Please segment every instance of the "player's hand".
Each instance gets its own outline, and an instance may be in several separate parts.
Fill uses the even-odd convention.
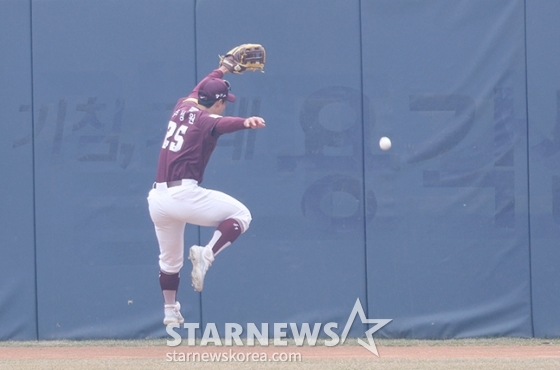
[[[260,44],[243,44],[238,46],[237,46],[227,52],[225,56],[219,56],[219,68],[224,67],[231,73],[241,74],[245,71],[259,71],[264,72],[264,68],[266,59],[266,52],[264,47]]]
[[[265,121],[262,117],[250,117],[244,120],[244,126],[248,128],[255,129],[262,128],[266,126]]]

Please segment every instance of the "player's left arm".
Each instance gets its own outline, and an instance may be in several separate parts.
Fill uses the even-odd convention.
[[[244,129],[254,129],[263,128],[266,126],[265,121],[262,117],[257,117],[255,116],[247,118],[225,116],[218,119],[214,128],[214,133],[219,135],[223,134],[230,133]]]
[[[244,126],[247,128],[256,129],[263,128],[266,126],[265,121],[262,117],[253,116],[253,117],[246,118],[244,122]]]

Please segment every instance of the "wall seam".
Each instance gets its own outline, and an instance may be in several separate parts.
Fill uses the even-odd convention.
[[[31,135],[32,187],[32,197],[33,211],[32,215],[33,231],[34,268],[35,303],[35,330],[36,340],[39,340],[40,336],[39,331],[39,309],[38,286],[38,271],[37,248],[37,225],[36,192],[36,180],[35,145],[35,122],[34,85],[34,69],[33,46],[33,0],[29,0],[29,11],[30,33],[30,59],[31,101]]]
[[[198,67],[197,44],[198,40],[197,33],[197,6],[198,0],[194,0],[193,4],[194,8],[193,11],[193,27],[194,43],[193,41],[194,49],[194,79],[196,85],[198,81]],[[203,296],[202,291],[199,295],[199,306],[201,329],[203,326],[203,307],[202,300]],[[202,245],[201,240],[201,227],[197,225],[197,235],[198,245]]]
[[[362,150],[361,156],[362,160],[362,168],[361,166],[362,174],[362,204],[363,208],[362,213],[363,223],[364,249],[365,293],[365,303],[366,307],[365,311],[367,316],[370,318],[368,292],[368,264],[367,241],[367,208],[366,185],[366,175],[365,156],[366,150],[365,127],[366,121],[365,123],[364,91],[364,83],[363,60],[363,42],[362,38],[363,34],[362,23],[362,1],[358,0],[358,15],[359,37],[360,75],[360,90],[361,122]]]
[[[530,184],[530,169],[529,122],[529,100],[528,81],[527,34],[527,1],[523,0],[524,10],[524,41],[525,73],[525,96],[526,130],[526,156],[527,160],[526,165],[527,177],[527,200],[528,244],[529,285],[530,315],[531,337],[535,337],[534,319],[533,300],[533,284],[532,261],[531,225],[531,207]]]

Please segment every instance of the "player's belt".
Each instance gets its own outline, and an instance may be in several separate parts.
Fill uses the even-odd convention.
[[[176,181],[172,181],[166,182],[166,184],[168,188],[177,186],[181,186],[182,184],[182,180],[174,180]],[[154,190],[156,188],[158,183],[154,182],[153,185]]]
[[[168,188],[171,187],[179,186],[182,185],[182,180],[177,180],[168,182],[167,183]]]

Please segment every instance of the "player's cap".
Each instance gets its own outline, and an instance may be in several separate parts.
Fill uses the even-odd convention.
[[[199,100],[209,102],[216,101],[220,99],[226,98],[226,100],[230,102],[235,102],[236,98],[234,94],[230,93],[231,86],[228,81],[218,78],[210,78],[201,85],[198,92],[198,96]]]

